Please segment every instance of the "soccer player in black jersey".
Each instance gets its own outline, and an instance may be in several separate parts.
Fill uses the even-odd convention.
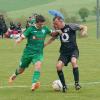
[[[57,65],[56,66],[58,75],[61,82],[63,86],[63,91],[64,93],[67,89],[67,84],[66,86],[64,75],[62,70],[63,66],[67,66],[68,63],[71,62],[73,70],[73,74],[75,83],[75,89],[78,90],[82,87],[80,86],[79,81],[79,71],[77,61],[78,56],[79,58],[79,51],[76,41],[76,32],[77,30],[80,31],[81,36],[83,36],[87,35],[87,26],[76,24],[70,23],[72,24],[65,24],[64,20],[60,17],[56,16],[55,18],[54,16],[53,23],[54,27],[56,32],[52,34],[53,38],[50,39],[45,45],[46,47],[49,43],[50,44],[59,34],[61,43],[60,50],[60,55],[58,59]],[[56,34],[57,32],[58,30],[58,34]]]

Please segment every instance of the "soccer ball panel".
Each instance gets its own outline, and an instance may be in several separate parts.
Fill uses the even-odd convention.
[[[61,91],[63,87],[60,81],[61,80],[55,80],[54,82],[53,80],[52,86],[55,91]]]

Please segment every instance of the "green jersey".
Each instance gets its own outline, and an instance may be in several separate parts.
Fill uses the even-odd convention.
[[[43,53],[44,44],[45,38],[47,34],[51,33],[51,31],[48,27],[44,26],[40,29],[37,29],[36,26],[32,26],[28,28],[23,34],[27,39],[27,43],[26,46],[25,51],[32,54],[35,53]]]
[[[29,24],[33,25],[33,23],[34,25],[36,21],[35,18],[31,18],[33,19],[29,21]]]

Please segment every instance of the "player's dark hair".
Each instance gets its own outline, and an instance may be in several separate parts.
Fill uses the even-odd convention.
[[[37,15],[36,18],[36,23],[43,22],[45,22],[45,20],[44,16],[40,15]]]
[[[62,17],[58,16],[55,16],[53,19],[54,22],[56,19],[61,20],[63,20]]]
[[[28,17],[31,18],[31,16]]]

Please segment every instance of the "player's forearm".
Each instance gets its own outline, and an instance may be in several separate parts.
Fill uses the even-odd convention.
[[[49,39],[44,45],[45,46],[47,46],[52,43],[55,39],[55,37],[53,37]]]
[[[21,40],[22,42],[25,38],[25,37],[22,33],[21,37],[19,37],[16,41],[17,44],[21,43]]]

